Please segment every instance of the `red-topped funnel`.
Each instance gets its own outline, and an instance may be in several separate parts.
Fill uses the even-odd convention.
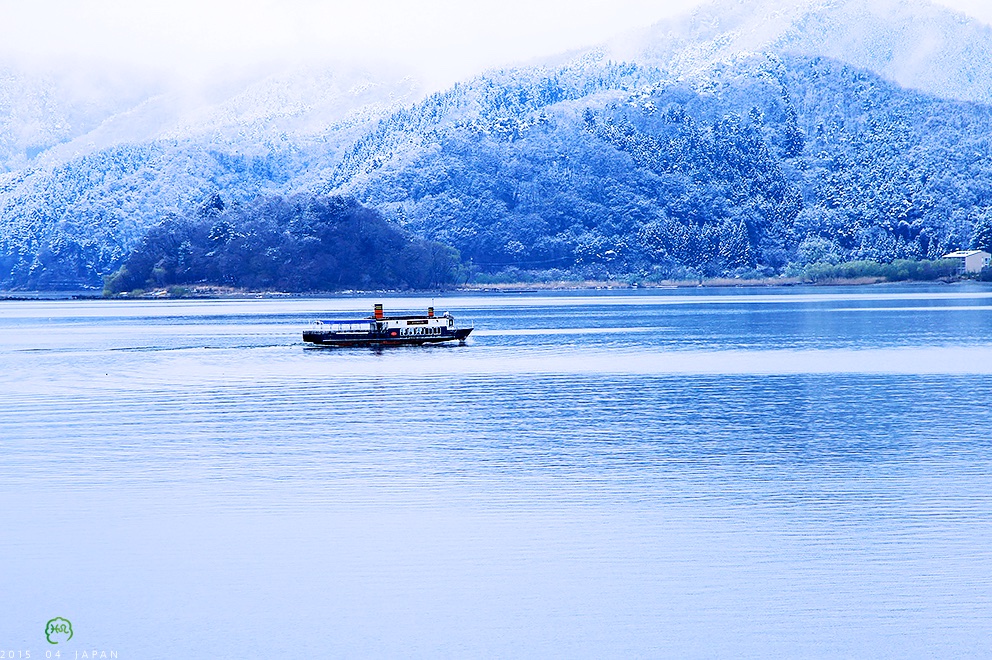
[[[383,304],[375,304],[374,309],[374,317],[378,320],[382,320],[384,316],[383,313]]]

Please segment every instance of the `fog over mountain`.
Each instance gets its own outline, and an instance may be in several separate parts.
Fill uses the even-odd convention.
[[[714,64],[731,63],[739,57],[757,53],[831,57],[874,72],[903,86],[943,97],[987,103],[992,99],[992,27],[960,13],[919,0],[877,0],[869,3],[856,0],[726,0],[706,4],[687,15],[655,25],[635,35],[628,35],[611,43],[608,52],[614,58],[653,65],[675,77],[703,76]]]
[[[0,172],[19,169],[36,164],[35,159],[50,147],[69,142],[99,128],[105,120],[129,111],[160,91],[160,82],[129,71],[112,71],[102,72],[92,69],[73,69],[28,66],[12,62],[0,63]]]
[[[97,74],[87,68],[41,71],[13,66],[0,70],[0,139],[0,162],[7,171],[28,166],[51,166],[121,144],[139,144],[162,140],[197,140],[256,152],[272,139],[304,139],[334,131],[339,124],[361,122],[392,111],[417,99],[421,94],[413,77],[379,71],[373,73],[340,65],[282,67],[183,85],[165,78],[147,79],[142,72],[123,70],[113,76]]]
[[[804,0],[794,2],[723,0],[598,46],[529,65],[483,74],[429,95],[408,71],[343,64],[279,64],[241,69],[186,84],[129,70],[47,69],[10,60],[0,67],[0,285],[7,287],[97,286],[123,263],[153,225],[186,217],[202,225],[202,204],[217,193],[228,207],[271,196],[312,195],[350,195],[408,231],[458,249],[476,272],[541,268],[603,276],[708,274],[755,269],[767,274],[820,259],[931,257],[941,250],[973,243],[992,204],[985,181],[992,86],[992,28],[922,0],[891,0],[866,6],[849,0]],[[691,140],[696,160],[678,164],[664,156],[681,140]],[[729,147],[741,151],[738,164],[712,158],[705,149]],[[840,195],[843,181],[865,180],[864,198]]]

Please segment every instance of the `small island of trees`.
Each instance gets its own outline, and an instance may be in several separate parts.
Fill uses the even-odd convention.
[[[212,195],[190,219],[171,215],[149,230],[121,267],[105,281],[105,295],[148,289],[203,284],[250,289],[294,292],[359,288],[425,289],[451,284],[458,274],[459,259],[456,250],[431,241],[417,238],[353,199],[337,196],[300,195],[259,197],[247,205],[226,206],[219,195]]]

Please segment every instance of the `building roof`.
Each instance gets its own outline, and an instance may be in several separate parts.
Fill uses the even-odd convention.
[[[983,254],[985,255],[992,256],[989,253],[982,250],[959,250],[943,255],[943,258],[966,258],[972,256]]]

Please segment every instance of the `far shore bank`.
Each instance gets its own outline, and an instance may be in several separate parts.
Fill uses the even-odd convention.
[[[811,281],[798,277],[748,278],[712,278],[650,282],[635,282],[608,280],[484,283],[470,283],[444,288],[417,290],[392,290],[388,289],[291,292],[264,290],[257,291],[237,288],[207,285],[176,286],[106,296],[96,290],[54,291],[0,291],[0,301],[29,300],[165,300],[190,299],[254,299],[389,295],[431,295],[461,293],[518,293],[564,291],[645,290],[697,289],[702,288],[750,288],[863,286],[884,284],[917,285],[953,284],[974,281],[966,278],[944,278],[936,280],[889,280],[879,277],[835,278]]]

